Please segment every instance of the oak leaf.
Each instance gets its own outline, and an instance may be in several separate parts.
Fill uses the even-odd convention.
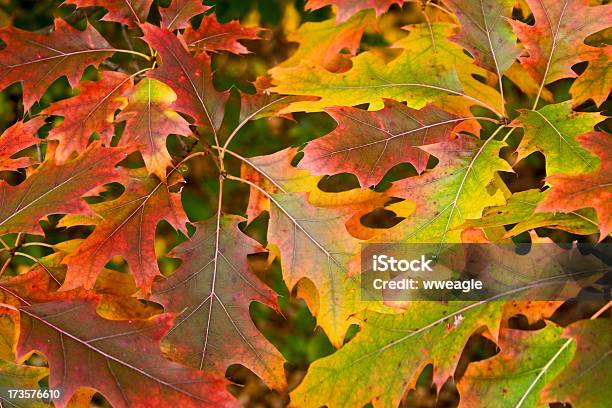
[[[461,134],[455,138],[449,138],[442,142],[422,147],[427,152],[438,159],[439,163],[433,168],[416,177],[411,177],[398,181],[391,187],[389,194],[416,202],[416,209],[413,215],[388,231],[388,237],[395,239],[401,238],[407,242],[440,243],[451,242],[460,242],[460,232],[454,229],[470,218],[480,218],[484,208],[504,204],[505,200],[501,191],[495,187],[494,180],[498,171],[512,172],[510,165],[499,156],[500,149],[507,144],[490,138],[484,141],[474,137]]]
[[[597,48],[586,45],[584,41],[587,36],[609,27],[612,23],[612,5],[590,7],[588,0],[526,0],[535,18],[535,25],[531,25],[515,20],[509,20],[515,32],[529,55],[519,57],[521,62],[532,77],[543,86],[559,79],[576,76],[571,67],[580,61],[591,60],[597,57]]]
[[[609,389],[607,380],[612,373],[612,357],[610,351],[610,319],[596,319],[579,321],[566,327],[563,333],[564,337],[573,338],[576,343],[576,352],[568,367],[563,372],[548,383],[542,393],[541,403],[545,401],[568,403],[575,407],[605,407],[609,402]]]
[[[66,278],[62,286],[62,290],[70,290],[82,286],[86,289],[92,289],[99,273],[113,256],[120,255],[126,260],[137,284],[145,295],[149,294],[154,277],[160,274],[154,247],[156,225],[164,219],[177,229],[186,232],[184,224],[188,221],[181,204],[180,194],[171,192],[166,184],[153,177],[149,177],[141,171],[134,171],[125,176],[125,193],[115,200],[92,205],[93,210],[103,218],[97,225],[93,233],[87,237],[77,249],[64,258],[63,263],[68,266]]]
[[[152,4],[154,0],[66,0],[66,4],[74,4],[78,7],[102,7],[109,11],[101,20],[117,22],[131,26],[135,26],[139,23],[146,21],[148,15]]]
[[[579,174],[572,173],[568,174],[557,174],[547,177],[547,181],[552,187],[545,199],[538,206],[536,211],[553,211],[570,212],[588,207],[596,209],[601,240],[605,238],[612,232],[612,212],[610,206],[612,202],[612,166],[610,154],[612,150],[612,137],[608,134],[601,132],[592,132],[580,136],[576,139],[587,150],[599,156],[601,163],[597,168],[590,172]]]
[[[188,26],[183,35],[186,42],[191,49],[210,52],[227,51],[236,54],[245,54],[249,52],[246,47],[239,42],[239,40],[255,40],[259,39],[258,32],[262,30],[258,28],[244,27],[236,20],[225,23],[219,23],[215,15],[213,14],[204,16],[200,25],[197,29]]]
[[[526,331],[507,329],[501,330],[498,345],[501,350],[496,356],[480,361],[471,363],[458,385],[460,396],[460,407],[471,407],[477,405],[493,405],[502,400],[510,406],[531,407],[538,407],[539,395],[546,383],[556,377],[570,361],[575,352],[576,345],[574,341],[562,337],[562,328],[550,324],[543,329],[536,331]]]
[[[563,103],[548,105],[538,110],[522,110],[520,116],[512,122],[510,126],[522,127],[525,133],[517,150],[518,154],[517,161],[522,159],[534,152],[539,151],[545,156],[546,164],[546,174],[551,175],[559,173],[573,173],[589,171],[595,168],[598,163],[597,158],[581,147],[574,137],[579,135],[591,131],[596,124],[604,119],[598,112],[573,112],[571,100]]]
[[[466,2],[458,0],[445,0],[445,2],[458,18],[462,28],[460,34],[450,38],[466,48],[474,57],[477,64],[494,72],[501,77],[521,53],[521,49],[517,45],[516,38],[508,21],[511,18],[515,0],[479,0]]]
[[[357,13],[358,11],[371,8],[375,9],[377,15],[381,14],[387,11],[392,5],[396,4],[401,6],[404,2],[404,0],[308,0],[305,6],[306,10],[315,10],[329,5],[333,5],[337,7],[337,18],[339,22],[341,22],[347,19],[352,15]]]
[[[535,189],[513,193],[507,200],[505,205],[488,208],[483,211],[481,218],[468,220],[457,228],[486,228],[513,225],[502,237],[509,238],[530,230],[543,227],[563,230],[576,234],[587,235],[597,233],[598,229],[594,214],[589,211],[581,210],[571,213],[535,212],[538,206],[551,191],[545,192]]]
[[[200,372],[169,361],[162,356],[159,342],[172,325],[173,315],[163,314],[145,321],[113,321],[104,319],[96,313],[97,297],[88,298],[46,303],[23,307],[21,311],[21,333],[17,349],[18,357],[26,356],[34,350],[41,352],[48,358],[50,370],[49,387],[63,390],[63,397],[55,402],[58,407],[65,408],[70,398],[79,387],[88,387],[96,389],[116,408],[140,408],[177,404],[183,407],[234,407],[238,405],[225,389],[226,379]]]
[[[12,186],[0,180],[0,235],[13,232],[22,232],[36,234],[43,234],[38,221],[49,214],[89,214],[90,210],[86,203],[81,197],[96,187],[121,179],[123,175],[114,167],[117,163],[124,159],[126,155],[123,149],[102,147],[96,142],[91,145],[80,155],[62,164],[58,164],[51,153],[47,159],[19,185]]]
[[[223,119],[225,104],[230,92],[217,92],[213,84],[210,58],[205,52],[196,57],[190,54],[182,41],[169,31],[147,23],[141,26],[144,33],[144,40],[158,52],[161,59],[159,68],[147,72],[148,77],[161,81],[173,89],[178,97],[172,108],[192,117],[197,125],[209,127],[215,131],[219,128]]]
[[[288,33],[287,40],[299,43],[298,49],[285,61],[278,66],[282,67],[296,66],[305,61],[309,61],[323,67],[332,72],[342,71],[351,67],[350,56],[356,54],[364,31],[376,23],[372,12],[364,11],[356,14],[346,21],[339,24],[332,19],[319,22],[308,22],[303,24],[294,32]],[[348,50],[348,55],[340,52],[344,50]]]
[[[346,215],[342,210],[317,208],[308,203],[304,193],[274,194],[271,199],[270,220],[268,231],[268,241],[280,248],[283,277],[290,291],[303,278],[310,280],[318,290],[318,299],[309,296],[306,300],[312,310],[317,312],[317,322],[325,331],[333,345],[337,347],[342,345],[346,331],[351,324],[349,317],[356,313],[359,307],[359,283],[355,276],[351,260],[357,253],[358,241],[349,235],[345,227]]]
[[[590,60],[586,69],[574,82],[570,90],[575,105],[578,105],[590,99],[598,106],[605,102],[612,89],[612,70],[610,70],[610,62],[612,59],[612,46],[606,46],[598,51],[598,57]]]
[[[258,243],[241,232],[237,225],[243,220],[235,216],[226,216],[219,219],[215,218],[196,224],[196,233],[189,241],[173,250],[172,255],[184,260],[181,266],[165,281],[154,286],[152,300],[162,303],[167,311],[180,313],[165,340],[169,355],[173,359],[198,369],[223,375],[230,364],[241,364],[253,371],[269,385],[279,390],[286,386],[283,368],[283,357],[259,332],[250,317],[249,308],[251,302],[256,301],[277,308],[274,292],[261,283],[248,266],[247,255],[262,249]]]
[[[489,86],[475,79],[475,76],[487,77],[487,71],[473,64],[473,59],[464,53],[463,48],[448,39],[455,29],[454,25],[445,23],[411,25],[409,34],[391,46],[401,50],[401,54],[387,64],[382,61],[378,53],[371,51],[363,52],[352,59],[352,69],[343,73],[333,73],[320,66],[308,61],[294,67],[276,67],[270,70],[275,86],[272,90],[281,94],[296,95],[319,96],[319,100],[294,103],[284,111],[318,111],[328,107],[339,106],[352,106],[366,103],[370,104],[370,109],[382,108],[382,98],[390,98],[399,101],[406,101],[410,108],[421,109],[429,103],[449,95],[460,97],[468,106],[481,105],[502,116],[493,105],[499,105],[500,97],[499,93]]]
[[[501,316],[501,303],[463,304],[456,302],[452,305],[435,302],[412,302],[409,310],[402,314],[383,314],[367,311],[360,314],[361,329],[351,341],[333,354],[314,362],[302,382],[290,395],[293,404],[303,407],[318,407],[324,405],[332,408],[346,406],[362,406],[370,402],[375,407],[397,406],[405,393],[414,386],[422,370],[429,364],[433,364],[433,382],[439,389],[454,372],[463,350],[470,336],[480,329],[487,328],[492,336],[496,337]]]
[[[44,123],[41,117],[36,117],[26,122],[21,121],[14,124],[6,130],[0,137],[0,171],[11,170],[16,170],[30,165],[34,162],[31,158],[27,157],[11,158],[12,156],[28,147],[41,142],[36,136],[37,131]]]
[[[62,19],[55,19],[55,30],[48,34],[39,34],[11,27],[0,30],[0,37],[6,44],[6,48],[0,51],[0,90],[17,81],[22,81],[24,109],[29,110],[35,101],[39,100],[51,84],[58,78],[66,76],[71,86],[76,86],[85,68],[91,65],[98,65],[113,54],[116,50],[92,27],[88,25],[84,31],[80,31],[72,27]]]
[[[132,86],[131,77],[122,73],[110,71],[102,71],[100,81],[84,81],[78,88],[79,92],[77,96],[59,101],[54,103],[43,111],[43,114],[65,117],[63,122],[49,132],[49,139],[58,140],[59,144],[56,150],[55,157],[58,162],[65,162],[74,151],[80,152],[85,149],[93,132],[98,134],[105,145],[109,146],[114,130],[114,118],[116,110],[124,108],[127,102],[123,95]]]
[[[146,78],[141,81],[126,95],[129,99],[128,105],[117,117],[117,121],[126,121],[126,127],[120,142],[120,146],[133,146],[141,152],[148,172],[154,174],[162,180],[166,180],[166,168],[172,164],[172,160],[166,146],[167,135],[174,134],[187,136],[191,134],[188,122],[177,113],[170,108],[176,100],[176,95],[169,86],[153,79]]]
[[[161,7],[159,10],[161,17],[161,27],[171,30],[188,28],[190,19],[195,16],[203,13],[210,9],[210,6],[203,5],[201,0],[172,0],[170,4],[167,8]]]
[[[411,163],[419,174],[425,170],[430,155],[418,147],[435,143],[450,137],[456,125],[467,118],[460,118],[429,105],[419,110],[414,110],[390,99],[385,99],[385,108],[379,111],[371,112],[349,107],[326,108],[326,112],[332,116],[338,124],[333,132],[309,142],[304,151],[305,156],[299,164],[300,168],[307,169],[313,174],[333,174],[345,172],[356,174],[362,186],[366,187],[377,184],[391,168],[402,162]]]

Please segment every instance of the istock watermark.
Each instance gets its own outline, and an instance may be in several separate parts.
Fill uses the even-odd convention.
[[[610,285],[612,257],[612,244],[570,245],[563,247],[553,243],[519,244],[393,244],[377,243],[363,246],[361,252],[361,300],[374,300],[386,302],[420,300],[451,301],[456,300],[465,301],[493,299],[520,300],[553,300],[582,299],[605,300],[610,298]]]

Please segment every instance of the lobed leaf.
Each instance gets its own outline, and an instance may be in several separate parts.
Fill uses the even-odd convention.
[[[0,37],[6,44],[6,48],[0,51],[0,90],[11,84],[20,81],[23,88],[23,99],[24,109],[29,110],[33,103],[40,99],[50,85],[58,78],[66,76],[71,86],[76,86],[85,68],[91,65],[98,65],[113,54],[116,50],[92,27],[88,25],[84,31],[77,30],[61,19],[55,19],[55,30],[48,34],[40,34],[22,30],[12,27],[0,29]]]
[[[242,220],[235,216],[225,216],[218,220],[214,218],[196,225],[196,233],[189,241],[172,251],[172,255],[184,260],[178,270],[165,281],[154,286],[152,300],[162,303],[167,311],[180,313],[174,325],[165,338],[169,354],[173,359],[198,369],[222,375],[231,364],[241,364],[253,371],[274,389],[283,389],[286,385],[283,368],[284,358],[260,333],[251,319],[249,309],[251,302],[257,301],[276,308],[275,293],[262,284],[249,269],[246,256],[260,249],[260,245],[239,230],[238,225]]]

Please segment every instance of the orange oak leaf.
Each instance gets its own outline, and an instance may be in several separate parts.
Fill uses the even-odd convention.
[[[373,12],[369,10],[357,13],[346,21],[339,24],[333,19],[326,20],[321,22],[309,22],[302,24],[296,31],[287,33],[287,41],[299,43],[299,49],[278,67],[294,67],[308,61],[321,66],[332,72],[339,72],[348,70],[352,66],[350,58],[357,53],[364,31],[369,28],[376,27],[376,20]],[[343,53],[344,49],[349,53]]]
[[[550,192],[538,206],[536,212],[550,212],[554,211],[569,212],[583,208],[594,208],[597,213],[600,232],[600,239],[606,238],[612,231],[612,158],[610,154],[612,150],[612,137],[608,134],[601,132],[590,132],[577,137],[576,140],[586,149],[594,153],[602,160],[598,168],[591,172],[579,174],[557,174],[546,178],[547,182],[552,186]]]
[[[574,105],[578,105],[590,99],[594,101],[598,107],[605,102],[612,89],[612,71],[610,68],[610,61],[612,61],[612,46],[607,46],[599,49],[597,57],[590,60],[586,69],[575,81],[569,91],[573,97]]]
[[[124,149],[102,147],[96,141],[78,156],[62,164],[58,164],[52,154],[23,182],[16,186],[12,186],[0,180],[0,235],[13,232],[22,232],[36,234],[44,233],[39,224],[40,219],[51,214],[87,214],[91,212],[85,201],[81,197],[98,186],[121,179],[122,175],[114,166],[126,157]]]
[[[49,139],[60,141],[55,154],[56,161],[61,162],[66,161],[74,151],[80,152],[86,147],[92,134],[96,132],[105,145],[109,145],[114,130],[113,126],[115,111],[124,107],[128,103],[122,95],[131,87],[131,78],[127,75],[119,72],[107,71],[102,71],[100,81],[85,81],[78,88],[80,92],[77,96],[56,102],[43,111],[44,114],[64,117],[64,121],[58,126],[49,132]]]
[[[204,222],[198,223],[195,235],[186,243],[173,250],[172,255],[184,260],[178,270],[165,281],[154,286],[152,300],[162,303],[166,311],[180,313],[175,324],[166,337],[170,358],[201,370],[217,372],[222,375],[231,364],[241,364],[253,371],[274,389],[281,389],[286,386],[283,368],[284,358],[259,332],[250,317],[249,310],[251,302],[256,301],[276,308],[275,293],[260,282],[249,269],[246,255],[263,250],[259,244],[239,230],[238,225],[243,219],[236,216],[224,216],[219,220],[215,217]]]
[[[161,17],[161,27],[171,30],[188,28],[188,23],[191,18],[207,11],[211,7],[202,4],[202,0],[172,0],[168,8],[160,8],[159,10]]]
[[[425,168],[430,155],[417,147],[439,142],[449,137],[457,124],[467,118],[461,118],[429,105],[420,110],[411,109],[402,104],[385,98],[385,108],[379,111],[372,112],[350,107],[333,107],[325,110],[339,123],[335,130],[326,136],[311,141],[304,150],[305,156],[298,166],[315,174],[333,174],[345,172],[356,174],[362,186],[366,187],[377,184],[392,167],[403,162],[411,163],[420,174]]]
[[[174,109],[192,117],[198,125],[209,127],[216,131],[220,126],[223,119],[225,104],[230,92],[218,92],[213,85],[210,58],[205,52],[196,57],[190,54],[182,41],[169,31],[149,24],[143,24],[142,28],[145,41],[159,52],[161,59],[159,68],[149,71],[146,76],[160,81],[171,87],[177,95],[177,101],[172,105]]]
[[[258,32],[261,28],[251,28],[243,27],[240,22],[235,20],[227,23],[219,23],[215,15],[205,15],[200,25],[196,30],[189,26],[185,31],[184,36],[186,42],[191,49],[201,50],[210,52],[221,51],[228,51],[237,54],[245,54],[249,52],[245,46],[241,44],[238,40],[255,40],[259,39]]]
[[[101,20],[123,23],[129,26],[134,26],[138,23],[146,21],[153,0],[66,0],[66,4],[74,4],[78,7],[91,7],[96,6],[105,8],[108,12]]]
[[[188,122],[169,107],[176,101],[176,95],[169,86],[153,79],[145,78],[128,92],[129,103],[126,109],[117,116],[117,121],[128,121],[119,145],[134,146],[141,152],[149,173],[155,174],[163,181],[166,177],[166,168],[173,163],[166,147],[166,139],[168,135],[175,134],[189,136],[191,132]]]
[[[315,10],[329,5],[333,5],[337,7],[337,17],[338,21],[343,21],[359,11],[365,9],[372,8],[376,10],[377,15],[381,14],[387,11],[392,5],[396,4],[401,6],[404,2],[404,0],[308,0],[305,6],[307,10]]]
[[[37,131],[44,123],[42,117],[36,117],[26,122],[21,121],[16,123],[7,129],[0,137],[0,171],[7,170],[14,170],[32,165],[33,161],[28,157],[22,157],[13,159],[10,157],[30,146],[41,142],[36,136]]]
[[[572,65],[585,60],[591,60],[597,57],[597,48],[586,45],[583,40],[590,35],[606,28],[612,24],[612,5],[590,7],[588,0],[526,0],[535,18],[535,25],[530,25],[514,20],[509,20],[513,27],[515,32],[530,55],[518,57],[528,73],[538,82],[545,85],[562,78],[576,77],[575,72],[571,70]]]
[[[241,169],[241,177],[256,184],[265,191],[271,194],[290,192],[307,192],[317,187],[316,186],[320,178],[311,176],[307,171],[300,170],[290,164],[298,152],[297,148],[289,148],[269,155],[253,157],[244,159]],[[270,203],[268,197],[257,188],[252,187],[250,193],[247,209],[248,222],[252,221],[256,218],[264,211],[269,211],[270,207]]]
[[[104,266],[113,256],[120,255],[126,260],[137,284],[145,295],[149,294],[153,280],[159,273],[154,244],[156,227],[160,221],[165,220],[178,230],[186,232],[184,224],[188,221],[181,205],[180,194],[171,192],[166,184],[153,177],[149,177],[142,171],[132,171],[125,176],[125,193],[115,200],[92,205],[93,210],[102,217],[92,234],[84,240],[77,250],[68,255],[63,261],[68,267],[62,290],[70,290],[81,286],[90,290],[95,284],[97,276]]]
[[[39,351],[48,358],[50,370],[49,387],[63,390],[63,395],[56,403],[59,408],[65,408],[69,400],[79,387],[95,388],[116,408],[143,408],[176,405],[182,407],[237,407],[237,403],[225,388],[227,381],[222,377],[194,370],[170,361],[163,357],[160,348],[160,340],[170,328],[173,322],[173,314],[158,315],[148,320],[120,321],[105,320],[96,313],[98,297],[91,296],[87,298],[45,303],[21,308],[21,331],[16,353],[21,359],[34,351]]]
[[[89,26],[83,31],[77,30],[61,19],[55,19],[55,30],[49,34],[39,34],[11,27],[0,30],[0,38],[8,45],[0,53],[0,90],[17,81],[22,81],[24,109],[29,110],[35,101],[39,100],[51,84],[58,78],[66,76],[72,87],[76,86],[85,68],[91,65],[98,65],[104,60],[112,55],[116,51],[108,43],[93,27]]]

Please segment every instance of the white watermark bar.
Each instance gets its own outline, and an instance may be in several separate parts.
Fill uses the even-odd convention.
[[[361,300],[384,301],[477,301],[489,299],[526,300],[610,300],[610,293],[612,273],[612,244],[605,243],[593,244],[577,244],[562,246],[552,243],[516,244],[510,243],[498,244],[486,243],[464,244],[406,244],[376,243],[361,246]]]

